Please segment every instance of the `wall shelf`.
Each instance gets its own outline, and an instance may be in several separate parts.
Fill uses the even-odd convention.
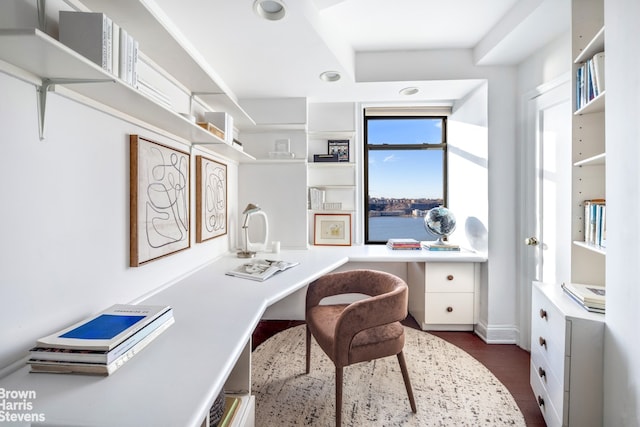
[[[606,164],[606,153],[602,153],[582,160],[574,163],[574,166],[602,166]]]
[[[198,96],[215,110],[228,112],[234,117],[234,121],[238,126],[256,124],[238,103],[236,98],[223,81],[185,37],[180,32],[166,15],[154,2],[146,0],[81,0],[82,4],[92,10],[103,12],[119,25],[124,28],[139,42],[141,51],[151,58],[154,62],[187,87],[193,94]]]
[[[39,117],[41,138],[44,137],[44,121],[46,106],[46,97],[48,92],[54,92],[68,97],[67,87],[73,85],[72,91],[89,99],[95,101],[127,115],[134,117],[196,144],[210,145],[215,152],[239,161],[254,159],[250,155],[239,150],[175,112],[159,104],[119,78],[105,71],[94,63],[40,30],[33,28],[28,29],[0,29],[0,59],[33,75],[40,83],[37,88],[40,101]]]

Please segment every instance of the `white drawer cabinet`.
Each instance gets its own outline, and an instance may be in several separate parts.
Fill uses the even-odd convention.
[[[415,262],[408,264],[408,279],[410,291],[409,300],[409,311],[423,330],[473,330],[477,315],[477,295],[476,288],[478,284],[476,263],[464,262]]]
[[[531,351],[530,383],[548,427],[565,426],[593,427],[602,425],[603,351],[604,315],[592,313],[585,310],[565,295],[559,284],[545,284],[534,282],[532,294]]]

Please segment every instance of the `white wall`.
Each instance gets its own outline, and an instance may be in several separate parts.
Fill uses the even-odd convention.
[[[640,326],[640,203],[640,121],[640,81],[638,71],[640,64],[638,53],[640,49],[640,3],[636,0],[605,0],[606,54],[606,143],[607,159],[606,182],[607,206],[607,246],[606,269],[607,304],[605,337],[604,402],[604,426],[640,426],[640,343],[638,339]]]
[[[0,72],[0,91],[4,100],[0,104],[0,126],[3,136],[3,166],[0,170],[0,195],[2,200],[0,252],[0,300],[2,304],[0,317],[0,369],[23,356],[36,339],[115,303],[127,303],[194,270],[229,249],[229,235],[200,244],[195,243],[195,215],[191,216],[191,248],[137,268],[129,268],[129,134],[140,134],[153,140],[189,152],[189,146],[55,94],[50,94],[46,114],[46,140],[39,141],[35,87]],[[237,164],[222,160],[228,164],[230,235],[234,232],[237,209]],[[217,158],[208,152],[194,149],[193,155],[202,154]],[[195,183],[195,171],[192,166],[191,183]],[[195,197],[192,192],[191,205],[195,210]]]

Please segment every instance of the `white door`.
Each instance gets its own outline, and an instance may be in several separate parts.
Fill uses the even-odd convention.
[[[522,236],[520,299],[521,317],[521,346],[528,349],[530,338],[531,286],[533,281],[559,283],[570,280],[571,220],[571,129],[570,84],[568,79],[562,79],[541,89],[526,100],[525,137],[526,145],[523,155],[523,171],[522,224],[521,230]]]

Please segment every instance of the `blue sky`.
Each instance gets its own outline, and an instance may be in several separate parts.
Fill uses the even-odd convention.
[[[400,198],[442,198],[442,151],[438,150],[410,151],[398,151],[382,150],[369,152],[369,192],[371,197]],[[441,141],[441,120],[415,120],[411,119],[389,120],[368,120],[368,144],[411,144],[436,143]]]

